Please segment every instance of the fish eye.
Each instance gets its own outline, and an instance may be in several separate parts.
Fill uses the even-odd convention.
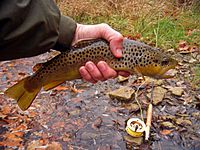
[[[163,65],[168,65],[169,63],[169,61],[168,60],[164,60],[161,62],[161,65],[165,66]]]

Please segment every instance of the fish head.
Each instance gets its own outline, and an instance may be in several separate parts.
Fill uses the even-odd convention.
[[[173,68],[174,70],[178,63],[174,58],[173,58],[169,55],[165,53],[159,53],[155,55],[149,64],[145,64],[136,68],[139,73],[145,76],[148,76],[157,79],[166,79],[174,77],[175,76],[171,74],[171,71]]]

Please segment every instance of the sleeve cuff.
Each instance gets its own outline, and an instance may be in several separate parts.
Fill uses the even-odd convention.
[[[65,16],[61,16],[60,20],[59,31],[59,35],[58,40],[57,42],[53,48],[54,49],[61,51],[65,51],[69,48],[70,48],[71,45],[74,37],[77,25],[75,21],[69,17]]]

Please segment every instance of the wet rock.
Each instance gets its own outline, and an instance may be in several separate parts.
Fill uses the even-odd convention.
[[[80,114],[80,109],[76,109],[74,110],[69,112],[70,116],[75,116]]]
[[[161,126],[168,129],[175,128],[176,128],[176,126],[170,122],[166,121],[167,122],[163,122],[162,121]]]
[[[109,92],[108,95],[109,95],[111,99],[115,99],[123,101],[127,101],[132,99],[134,96],[135,90],[130,87],[124,87],[120,88],[116,90]]]
[[[145,77],[145,82],[148,83],[154,83],[155,86],[159,86],[163,84],[164,80],[159,80],[148,77]]]
[[[99,134],[97,134],[93,132],[83,132],[81,135],[81,139],[84,140],[89,140],[97,138],[97,137],[101,135]]]
[[[130,104],[130,111],[135,112],[139,110],[139,108],[138,104],[132,103],[134,104]]]
[[[183,126],[191,126],[192,124],[192,122],[191,121],[186,119],[178,118],[177,120],[176,118],[176,122],[175,120],[176,124]]]
[[[172,87],[168,90],[171,91],[173,95],[179,96],[183,96],[182,95],[184,91],[182,87]]]
[[[157,105],[162,102],[163,98],[164,98],[165,94],[167,91],[167,90],[161,87],[155,87],[153,93],[153,104],[156,105]],[[151,98],[151,93],[150,93],[146,95],[149,96],[147,97]]]
[[[103,118],[99,117],[93,122],[92,127],[95,129],[100,128],[102,123],[102,119]]]
[[[130,135],[125,135],[124,137],[125,141],[129,142],[130,143],[136,144],[137,145],[141,145],[143,141],[143,137],[137,137],[137,138],[129,136]]]
[[[135,112],[139,110],[139,108],[138,104],[134,103],[128,103],[130,104],[125,104],[121,106],[125,108],[126,109],[130,111],[128,112]]]

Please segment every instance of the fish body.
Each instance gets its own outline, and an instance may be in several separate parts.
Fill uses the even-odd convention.
[[[29,109],[28,108],[43,86],[44,90],[49,90],[57,86],[65,81],[67,81],[82,78],[79,72],[79,68],[84,65],[87,61],[91,61],[95,63],[102,61],[107,62],[109,66],[115,70],[126,71],[132,74],[136,74],[144,76],[148,76],[159,79],[173,77],[166,74],[167,71],[174,68],[177,64],[177,61],[173,59],[161,50],[152,47],[140,42],[132,40],[126,39],[123,40],[123,57],[119,58],[114,57],[110,50],[109,44],[107,41],[100,39],[93,40],[82,41],[78,43],[72,48],[70,52],[64,52],[58,55],[49,61],[45,63],[31,76],[27,77],[5,91],[5,94],[12,98],[16,99],[20,108],[23,110]]]

